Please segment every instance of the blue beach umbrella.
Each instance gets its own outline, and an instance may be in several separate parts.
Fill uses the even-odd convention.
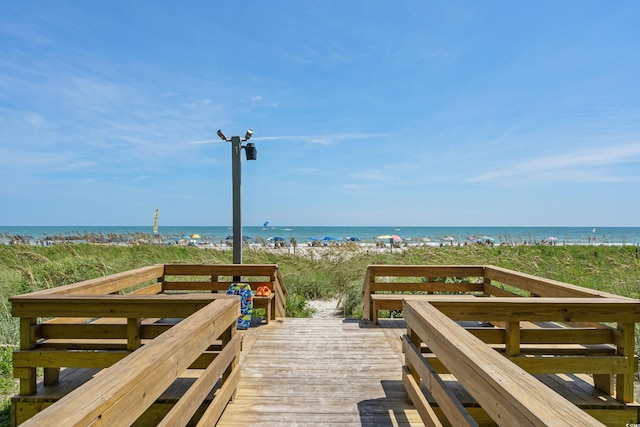
[[[331,236],[325,236],[323,239],[323,240],[328,241],[333,241],[340,240],[335,237]]]
[[[345,239],[345,240],[354,242],[362,240],[358,237],[354,236],[346,238]]]

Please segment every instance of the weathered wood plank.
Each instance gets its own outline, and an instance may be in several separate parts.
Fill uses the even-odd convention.
[[[382,425],[423,426],[416,410],[407,403],[402,384],[401,361],[382,328],[372,328],[364,322],[339,319],[293,319],[285,318],[246,332],[245,339],[251,346],[241,360],[242,376],[234,402],[228,405],[217,426],[254,425]]]

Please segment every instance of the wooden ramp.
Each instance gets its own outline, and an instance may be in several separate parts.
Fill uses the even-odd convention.
[[[401,379],[402,361],[399,351],[401,329],[394,328],[391,321],[390,328],[373,327],[370,322],[346,319],[303,319],[285,318],[245,331],[241,361],[241,379],[235,400],[227,407],[217,426],[299,426],[348,426],[423,426],[417,411],[408,402]]]

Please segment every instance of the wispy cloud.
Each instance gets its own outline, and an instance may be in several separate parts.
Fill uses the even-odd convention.
[[[611,166],[640,162],[640,143],[633,143],[595,148],[583,151],[571,152],[537,158],[508,165],[503,168],[491,171],[472,177],[469,181],[483,183],[530,182],[554,182],[558,181],[571,182],[617,182],[638,180],[638,176],[633,177],[617,175]]]
[[[383,137],[386,134],[374,133],[334,133],[336,134],[309,135],[272,136],[256,137],[253,140],[274,141],[286,141],[309,144],[330,145],[352,140],[358,140]]]

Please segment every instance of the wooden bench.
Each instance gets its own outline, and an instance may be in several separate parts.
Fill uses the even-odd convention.
[[[408,297],[420,299],[424,295],[432,295],[436,293],[461,293],[467,295],[481,295],[485,292],[483,280],[484,270],[482,266],[421,266],[399,265],[368,265],[366,272],[362,293],[363,301],[363,317],[378,323],[378,315],[380,310],[402,310],[403,300]],[[446,278],[465,277],[465,281],[447,282]],[[471,281],[472,277],[479,278],[476,282]]]
[[[236,282],[234,278],[240,277],[242,282],[250,285],[253,291],[262,286],[267,286],[273,293],[269,296],[253,296],[253,309],[265,309],[265,324],[279,317],[286,317],[286,304],[287,290],[282,276],[276,265],[269,264],[261,265],[231,264],[233,265],[166,265],[162,285],[163,291],[175,291],[192,290],[218,292],[226,292],[229,286]],[[207,281],[195,281],[194,278],[204,277],[208,277]]]
[[[380,310],[402,310],[402,304],[405,299],[424,299],[426,295],[442,294],[447,295],[486,297],[534,296],[543,297],[589,297],[600,298],[617,296],[523,273],[494,266],[427,265],[368,265],[362,290],[363,308],[363,318],[370,320],[377,324]]]

